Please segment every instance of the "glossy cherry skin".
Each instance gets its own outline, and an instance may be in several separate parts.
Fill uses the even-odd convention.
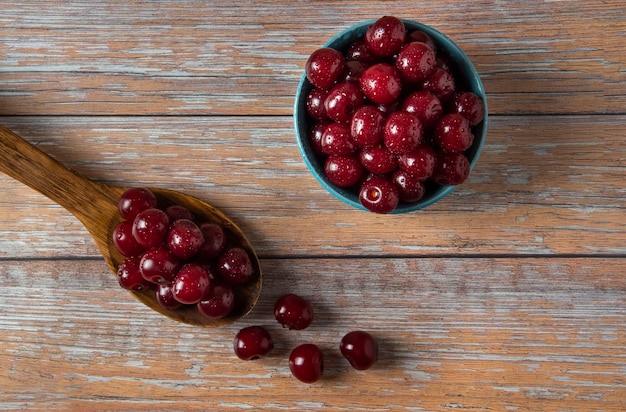
[[[346,156],[334,155],[327,158],[324,164],[324,173],[327,179],[333,184],[339,187],[345,188],[353,186],[360,181],[364,173],[364,168],[356,155],[348,155]]]
[[[239,285],[248,283],[252,280],[255,273],[248,253],[243,249],[239,247],[232,247],[227,249],[219,256],[217,269],[219,278],[230,284],[235,284]]]
[[[157,207],[157,200],[154,194],[149,189],[143,188],[130,188],[121,195],[118,204],[118,210],[123,218],[131,221],[135,219],[136,215],[144,210]]]
[[[365,63],[361,61],[357,60],[350,60],[346,62],[342,76],[337,80],[340,82],[353,82],[358,84],[363,73],[369,66]]]
[[[204,260],[217,258],[225,248],[226,244],[226,235],[221,225],[211,222],[205,222],[200,225],[200,230],[202,233],[204,241],[197,253],[197,257]]]
[[[243,360],[255,360],[267,356],[274,346],[272,338],[268,331],[264,328],[260,326],[250,326],[242,329],[237,333],[234,339],[233,345],[236,356]]]
[[[457,113],[450,113],[445,115],[438,121],[434,131],[434,140],[441,150],[449,153],[464,152],[472,145],[474,138],[469,121],[464,117]]]
[[[197,304],[198,311],[205,316],[211,319],[219,319],[229,315],[235,307],[235,296],[233,290],[230,286],[223,284],[211,284],[207,293]]]
[[[172,284],[172,291],[175,299],[184,304],[196,304],[205,296],[209,288],[210,284],[209,274],[203,266],[195,263],[187,263],[180,268]]]
[[[294,330],[301,330],[306,328],[313,322],[313,311],[309,301],[298,295],[294,294],[287,294],[280,297],[276,302],[274,308],[274,315],[276,319],[283,327]]]
[[[362,37],[357,39],[352,43],[348,47],[345,52],[345,57],[347,61],[352,60],[359,61],[369,66],[375,62],[379,59],[369,48],[366,43],[365,38]]]
[[[345,63],[345,59],[341,53],[331,48],[322,48],[313,52],[308,59],[305,66],[305,72],[308,79],[314,86],[323,89],[330,89],[342,73]]]
[[[364,181],[360,188],[359,197],[361,204],[367,209],[375,213],[386,214],[391,212],[398,206],[399,200],[399,195],[397,187],[387,178],[379,176],[372,176]]]
[[[390,180],[397,186],[398,190],[400,201],[410,203],[416,202],[423,198],[426,189],[425,186],[424,181],[416,178],[405,170],[399,169],[394,172]]]
[[[414,115],[410,113],[402,111],[397,111],[390,114],[387,119],[384,128],[383,139],[386,147],[392,152],[396,154],[408,153],[418,147],[422,140],[423,130],[420,120]]]
[[[406,28],[401,20],[392,16],[385,16],[380,18],[368,27],[365,34],[365,41],[369,49],[375,55],[384,57],[391,56],[399,51],[406,39]]]
[[[381,142],[383,138],[383,130],[385,122],[385,114],[375,106],[371,105],[363,105],[356,110],[352,116],[350,127],[350,136],[357,146],[362,147],[374,146]]]
[[[402,92],[402,82],[401,75],[395,67],[386,63],[379,63],[369,67],[362,75],[360,81],[360,87],[366,97],[375,103],[385,105],[390,104],[396,101]]]
[[[420,30],[416,30],[409,33],[407,37],[407,43],[414,42],[421,42],[427,44],[432,50],[436,56],[437,52],[437,48],[436,44],[431,36],[425,32]]]
[[[444,112],[443,106],[438,98],[432,93],[426,90],[419,90],[406,97],[401,106],[402,110],[406,111],[413,114],[421,120],[424,130],[431,130],[435,125],[439,118],[441,118]]]
[[[302,344],[293,349],[289,357],[289,365],[292,375],[302,382],[307,383],[314,383],[321,379],[324,371],[324,358],[323,353],[317,345],[313,344]]]
[[[413,151],[403,154],[397,157],[397,161],[400,169],[405,171],[413,176],[416,180],[426,180],[432,175],[436,162],[436,152],[429,144],[422,144]]]
[[[171,283],[173,280],[180,267],[180,261],[165,247],[150,248],[141,258],[140,265],[141,274],[146,280],[155,284],[160,284]]]
[[[124,260],[118,267],[117,274],[118,282],[124,289],[136,291],[141,291],[148,290],[152,285],[152,283],[145,280],[141,274],[140,267],[140,257],[131,257]]]
[[[385,145],[379,145],[377,146],[363,148],[359,154],[359,159],[362,164],[370,173],[382,175],[393,172],[397,167],[396,157]]]
[[[411,83],[416,83],[423,80],[434,70],[436,63],[436,57],[434,52],[427,44],[420,42],[412,42],[403,46],[396,59],[396,66],[404,80]]]
[[[347,334],[341,339],[340,346],[340,351],[344,357],[348,360],[352,367],[358,370],[365,370],[370,368],[378,361],[378,346],[377,342],[373,336],[367,332],[363,331],[354,331]]]
[[[460,114],[468,120],[471,127],[477,126],[484,118],[484,105],[481,99],[475,94],[471,92],[463,92],[455,94],[455,95],[451,102],[450,107],[451,112]]]
[[[133,222],[132,235],[139,244],[146,248],[150,248],[159,246],[164,243],[169,228],[170,220],[168,215],[162,210],[154,208],[150,208],[138,213]]]
[[[339,83],[330,90],[324,102],[324,107],[327,115],[336,122],[343,123],[349,123],[354,112],[357,108],[363,105],[364,101],[364,97],[358,83],[345,81],[340,83]]]
[[[157,286],[156,293],[156,300],[161,307],[168,310],[175,310],[180,308],[184,305],[178,301],[174,297],[172,284],[168,283],[166,284],[162,284]]]
[[[166,208],[165,211],[169,218],[170,218],[170,222],[174,222],[181,219],[194,220],[194,216],[192,212],[183,206],[179,205],[171,205]]]
[[[464,182],[468,178],[470,171],[470,163],[466,156],[462,153],[448,153],[442,152],[437,154],[438,158],[432,178],[437,184],[444,185],[458,185]]]
[[[147,249],[139,244],[133,236],[132,233],[133,222],[125,220],[117,224],[113,230],[112,235],[113,242],[116,248],[120,253],[121,255],[126,257],[139,256]]]
[[[338,123],[331,123],[323,131],[320,142],[322,151],[327,155],[349,155],[357,151],[357,146],[350,135],[350,131],[347,125]]]
[[[193,221],[186,219],[178,219],[172,223],[168,232],[166,240],[167,246],[174,255],[179,258],[184,260],[188,260],[198,253],[205,241],[203,233],[199,227]]]
[[[328,95],[328,90],[325,90],[317,88],[313,88],[307,95],[305,104],[306,110],[310,117],[316,120],[324,120],[328,118],[325,107],[324,108],[324,103]]]
[[[450,72],[440,67],[436,67],[424,80],[421,84],[422,88],[431,92],[437,96],[442,102],[447,102],[454,94],[456,90],[456,83],[454,78]]]

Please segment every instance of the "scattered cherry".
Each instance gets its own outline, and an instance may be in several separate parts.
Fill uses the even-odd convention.
[[[323,353],[319,347],[314,344],[308,343],[299,345],[292,350],[289,357],[289,365],[291,373],[299,380],[305,383],[313,383],[322,378],[324,367],[324,358]]]
[[[378,359],[378,346],[377,342],[373,336],[367,332],[363,331],[352,331],[344,336],[341,340],[340,345],[340,351],[353,367],[358,370],[365,370],[370,368],[375,364]]]
[[[241,329],[235,336],[233,345],[236,356],[243,360],[255,360],[266,356],[273,348],[273,341],[271,336],[267,330],[260,326],[251,326]]]
[[[285,328],[296,330],[301,330],[307,328],[313,320],[313,311],[309,302],[301,296],[292,293],[281,296],[276,302],[274,308],[274,315],[277,321]]]

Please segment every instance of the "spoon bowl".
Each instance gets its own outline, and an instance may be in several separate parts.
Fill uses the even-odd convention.
[[[116,225],[123,219],[118,210],[119,197],[128,189],[93,181],[69,169],[4,126],[0,125],[0,171],[37,191],[63,207],[79,219],[91,235],[110,269],[116,275],[118,267],[125,259],[117,250],[113,243],[112,232]],[[167,310],[160,306],[156,300],[154,290],[140,292],[130,291],[138,300],[155,311],[177,321],[192,325],[212,327],[229,325],[249,313],[255,305],[260,294],[262,281],[261,269],[257,255],[242,230],[220,210],[199,199],[176,191],[157,188],[150,188],[157,198],[160,207],[166,207],[170,205],[182,205],[203,220],[220,224],[230,240],[248,252],[254,269],[255,277],[251,283],[233,288],[237,299],[234,311],[222,319],[210,319],[199,313],[193,305],[175,310]]]

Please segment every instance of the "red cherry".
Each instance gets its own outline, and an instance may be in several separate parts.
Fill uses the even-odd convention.
[[[147,209],[154,208],[157,206],[157,200],[154,194],[149,189],[143,188],[130,188],[121,195],[118,204],[118,209],[122,218],[133,221],[137,214]]]
[[[124,260],[118,267],[117,274],[118,282],[124,289],[136,291],[142,291],[147,290],[153,285],[142,277],[140,269],[140,258],[136,257],[131,257]]]
[[[424,89],[430,91],[442,101],[447,101],[452,97],[456,90],[456,86],[454,78],[450,72],[440,67],[436,67],[424,80],[421,84]]]
[[[367,28],[365,35],[365,41],[368,47],[375,55],[384,57],[393,55],[398,52],[404,43],[406,38],[406,28],[403,22],[398,18],[391,16],[385,16],[380,18]]]
[[[141,258],[140,265],[141,274],[146,280],[155,284],[163,284],[172,282],[180,266],[179,260],[165,247],[150,248]]]
[[[375,364],[378,359],[378,345],[374,337],[370,334],[364,331],[354,331],[347,334],[341,339],[340,346],[340,351],[344,357],[348,360],[353,367],[358,370],[365,370],[370,368]]]
[[[312,118],[316,120],[323,120],[328,118],[324,104],[329,91],[317,88],[313,88],[307,95],[306,100],[306,110],[309,115]]]
[[[383,140],[383,129],[385,121],[385,115],[376,107],[372,105],[363,105],[356,110],[352,116],[351,123],[350,134],[353,141],[360,147],[374,146]]]
[[[350,135],[350,131],[347,125],[338,123],[332,123],[327,126],[322,134],[321,141],[321,148],[324,153],[328,155],[350,155],[356,151],[357,147]]]
[[[481,99],[475,94],[471,92],[462,92],[455,95],[450,105],[450,111],[459,114],[468,119],[472,127],[477,125],[484,119],[484,105]]]
[[[451,153],[454,152],[462,152],[468,149],[472,144],[474,139],[469,122],[466,118],[459,114],[455,113],[450,113],[445,115],[438,121],[434,131],[434,139],[436,143],[443,151]]]
[[[293,349],[289,357],[289,365],[292,375],[304,383],[313,383],[322,378],[324,367],[324,358],[323,353],[317,345],[313,344],[302,344]]]
[[[380,176],[373,176],[363,182],[359,194],[359,198],[362,205],[367,209],[376,213],[384,214],[392,212],[397,206],[399,202],[399,195],[397,187],[388,179]]]
[[[180,268],[173,282],[173,295],[176,300],[184,304],[196,304],[204,297],[208,290],[210,285],[209,274],[201,265],[193,263],[187,263]]]
[[[363,148],[359,154],[359,159],[362,165],[370,172],[374,174],[379,174],[381,175],[393,172],[397,167],[396,157],[385,145],[380,145],[376,146]]]
[[[138,213],[133,222],[132,235],[139,244],[146,248],[150,248],[160,246],[165,240],[169,228],[170,220],[168,215],[162,210],[154,208],[150,208]]]
[[[438,154],[438,159],[432,178],[438,185],[458,185],[464,182],[468,178],[470,170],[470,164],[466,156],[462,153],[447,153],[443,152]]]
[[[343,156],[334,155],[327,158],[324,165],[324,172],[329,181],[335,185],[344,188],[356,185],[362,178],[364,171],[363,166],[355,155]]]
[[[322,48],[313,52],[308,59],[305,66],[305,72],[308,79],[314,86],[323,89],[330,89],[342,73],[345,63],[345,59],[341,53],[331,48]]]
[[[166,240],[167,246],[174,255],[181,259],[186,260],[196,255],[203,245],[205,240],[202,231],[193,221],[186,219],[180,219],[173,222],[170,227]]]
[[[426,90],[419,90],[406,97],[401,106],[403,110],[413,114],[419,118],[425,130],[429,130],[433,128],[437,121],[443,114],[443,107],[439,99],[432,93]]]
[[[239,247],[232,247],[227,249],[219,256],[217,269],[220,279],[230,284],[244,284],[250,282],[255,274],[249,255],[245,250]]]
[[[432,175],[436,162],[436,152],[430,145],[422,144],[415,150],[398,156],[397,158],[398,164],[400,169],[405,171],[413,176],[416,180],[426,180]]]
[[[292,293],[281,296],[276,302],[274,308],[274,315],[277,321],[284,327],[295,330],[301,330],[307,328],[313,320],[313,311],[309,302],[301,296]]]
[[[352,115],[357,108],[363,105],[364,101],[363,93],[361,91],[357,83],[344,81],[344,82],[339,83],[330,90],[324,102],[326,114],[333,120],[340,123],[348,123],[351,119]]]
[[[394,172],[391,179],[398,189],[400,200],[404,202],[411,203],[416,202],[423,198],[425,191],[425,186],[423,180],[418,179],[404,170],[400,169]]]
[[[410,113],[402,111],[398,111],[390,114],[386,121],[384,128],[384,142],[386,147],[393,153],[398,154],[407,153],[417,148],[421,142],[423,130],[420,120],[414,115]]]
[[[198,311],[205,316],[211,319],[220,319],[230,314],[234,308],[235,304],[235,296],[233,290],[230,286],[222,284],[210,284],[209,290],[205,296],[197,304]]]
[[[402,82],[400,74],[394,66],[386,63],[378,63],[368,68],[362,75],[360,81],[360,87],[366,97],[375,103],[387,105],[396,101],[400,95],[402,90]]]
[[[273,348],[273,341],[268,331],[260,326],[252,326],[241,329],[237,334],[234,339],[233,345],[236,356],[243,360],[255,360],[266,356]]]
[[[396,59],[396,65],[402,76],[405,81],[415,83],[423,80],[434,70],[436,62],[436,56],[432,49],[424,43],[420,42],[412,42],[403,46]]]
[[[132,234],[133,223],[130,221],[122,221],[115,226],[112,233],[112,238],[114,245],[123,257],[140,256],[146,249],[136,241]]]

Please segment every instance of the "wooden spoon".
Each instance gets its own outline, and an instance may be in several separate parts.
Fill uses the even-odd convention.
[[[112,186],[92,181],[67,168],[4,126],[0,125],[0,171],[10,176],[42,194],[62,206],[80,220],[91,235],[111,270],[116,275],[118,266],[124,259],[115,248],[112,241],[112,230],[122,219],[117,208],[119,198],[126,188]],[[156,302],[154,290],[142,292],[130,292],[140,301],[152,309],[174,320],[189,324],[213,327],[231,324],[252,310],[260,294],[262,279],[260,265],[256,254],[241,229],[219,210],[196,198],[171,190],[150,188],[158,199],[161,208],[176,204],[186,207],[202,220],[220,223],[231,242],[243,247],[249,254],[256,274],[255,282],[236,288],[235,294],[238,298],[235,309],[229,316],[216,320],[210,319],[197,312],[195,305],[172,311],[164,309]]]

